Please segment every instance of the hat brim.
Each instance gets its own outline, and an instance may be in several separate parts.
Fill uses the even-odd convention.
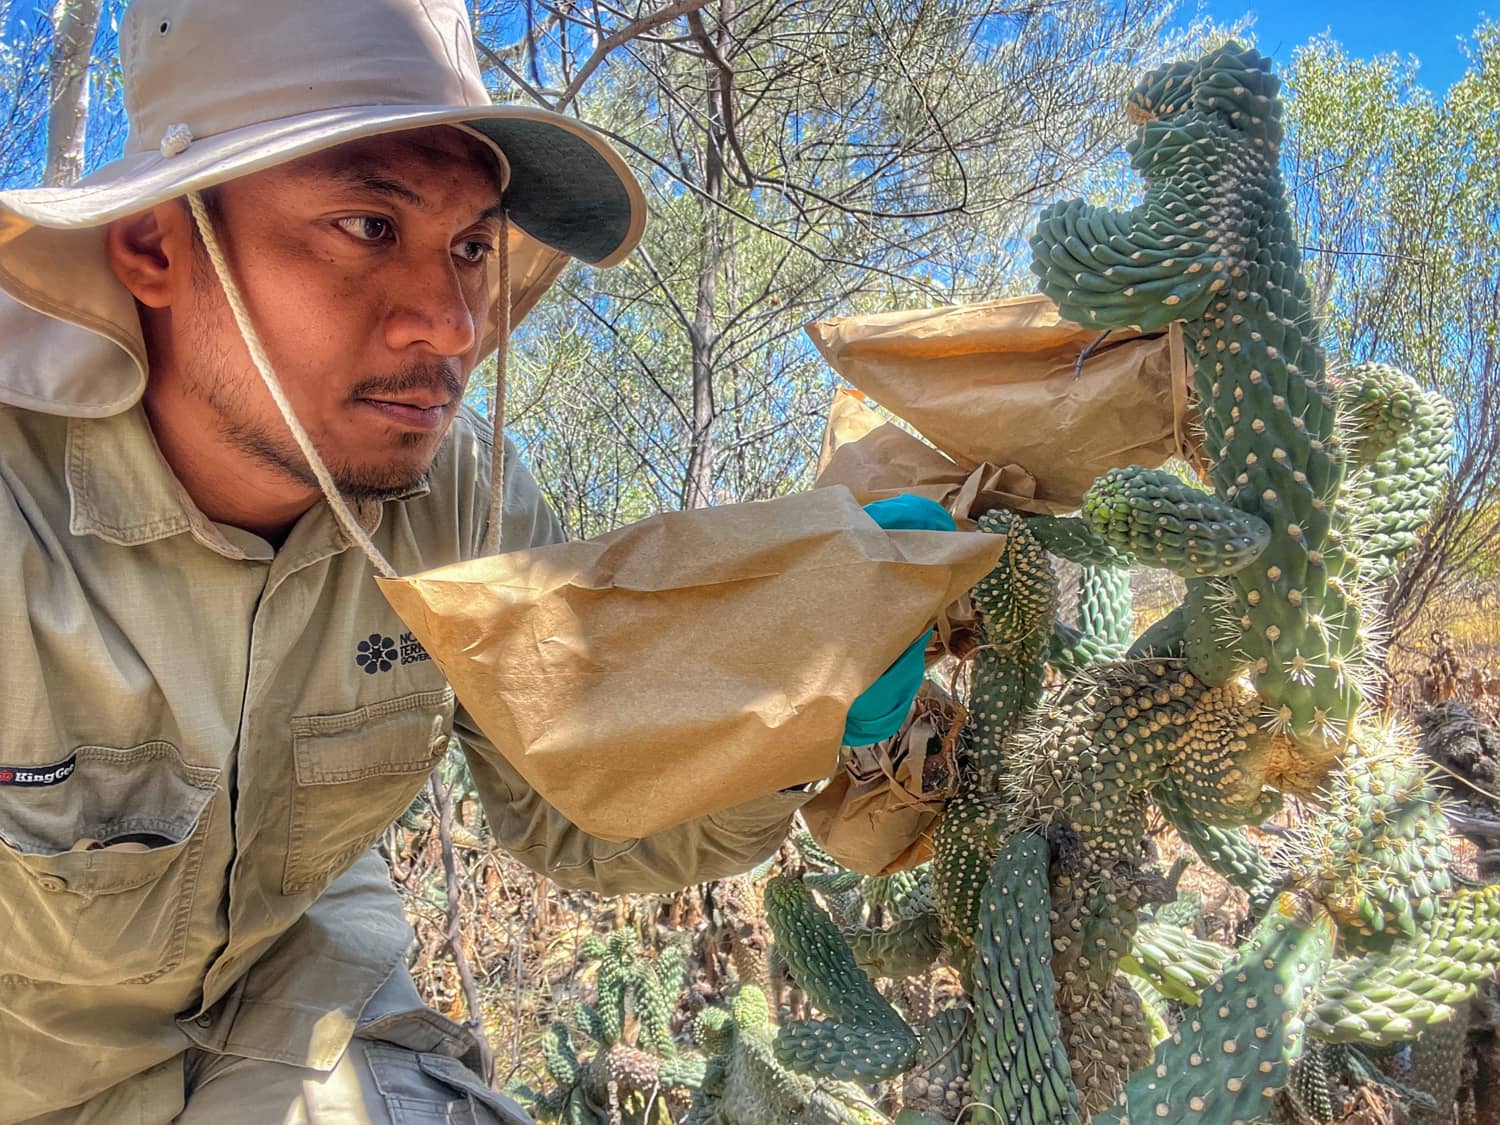
[[[403,106],[335,108],[254,125],[193,141],[174,157],[152,152],[129,154],[70,187],[0,191],[0,288],[23,307],[0,305],[0,333],[7,336],[7,348],[0,351],[0,402],[56,414],[98,417],[133,406],[144,389],[148,359],[133,298],[114,276],[106,254],[104,228],[109,223],[179,197],[351,141],[382,134],[449,124],[474,130],[499,148],[508,167],[507,206],[511,220],[512,327],[524,316],[573,257],[603,268],[624,259],[640,239],[647,218],[643,193],[628,168],[604,138],[577,121],[544,110],[513,106]],[[46,329],[27,308],[113,342],[131,359],[127,364],[105,361],[94,348],[56,347],[57,331]],[[59,368],[59,355],[75,353],[88,360],[65,372]],[[497,345],[491,332],[481,344],[481,357]]]
[[[604,139],[580,122],[545,110],[516,106],[406,106],[341,107],[253,125],[194,141],[174,157],[148,151],[125,156],[72,186],[0,191],[0,210],[31,224],[64,230],[102,225],[174,198],[360,138],[439,125],[464,125],[484,135],[503,152],[511,173],[506,198],[511,221],[533,239],[598,267],[614,265],[632,251],[645,226],[646,208],[642,190],[623,161]],[[0,233],[6,229],[5,216],[0,215]]]

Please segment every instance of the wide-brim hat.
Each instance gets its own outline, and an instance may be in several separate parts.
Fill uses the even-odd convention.
[[[114,276],[106,257],[105,226],[168,200],[361,138],[432,126],[458,126],[490,144],[500,164],[509,219],[511,324],[523,316],[571,258],[606,267],[628,256],[644,230],[646,207],[640,187],[620,156],[600,134],[573,118],[536,108],[492,103],[481,79],[464,0],[173,0],[134,0],[125,13],[120,35],[125,107],[131,125],[123,156],[72,186],[0,191],[0,288],[34,314],[0,301],[0,402],[53,413],[100,417],[132,406],[144,390],[147,358],[134,298]],[[80,346],[78,327],[112,346]]]

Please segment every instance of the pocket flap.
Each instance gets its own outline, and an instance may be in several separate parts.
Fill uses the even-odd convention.
[[[446,746],[456,705],[451,687],[383,701],[340,714],[295,717],[292,721],[296,780],[303,785],[339,784],[372,776],[409,773],[429,769]]]

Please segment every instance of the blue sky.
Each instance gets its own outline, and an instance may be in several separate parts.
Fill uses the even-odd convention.
[[[1282,66],[1289,62],[1293,49],[1327,29],[1344,47],[1347,55],[1364,58],[1389,53],[1417,56],[1421,62],[1418,81],[1439,94],[1463,73],[1465,65],[1458,38],[1469,35],[1486,13],[1486,6],[1475,0],[1204,0],[1203,11],[1217,20],[1228,23],[1248,12],[1255,15],[1256,46]],[[1488,14],[1500,20],[1500,0],[1489,0]],[[1191,15],[1194,0],[1185,0],[1184,15]]]

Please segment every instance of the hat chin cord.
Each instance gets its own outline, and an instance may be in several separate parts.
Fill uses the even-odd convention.
[[[199,191],[187,193],[190,208],[242,339],[259,374],[314,475],[340,529],[351,544],[359,546],[380,576],[391,579],[400,577],[358,521],[287,398],[244,303]],[[500,540],[504,491],[503,434],[510,305],[510,285],[508,251],[508,222],[502,212],[497,268],[498,295],[493,306],[497,332],[497,374],[492,406],[493,435],[490,508],[481,554],[494,554]]]

